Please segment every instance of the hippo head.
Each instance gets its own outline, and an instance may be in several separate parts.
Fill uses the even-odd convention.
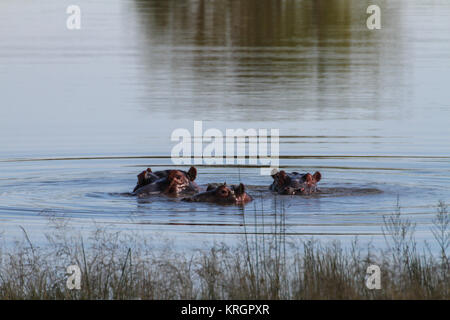
[[[271,190],[276,191],[280,194],[290,195],[299,194],[309,194],[313,193],[317,191],[317,184],[321,179],[321,173],[316,171],[313,175],[309,174],[311,173],[301,174],[297,172],[287,173],[283,170],[272,175],[274,181],[271,186]]]
[[[198,191],[198,187],[194,181],[197,175],[197,170],[195,167],[191,167],[189,171],[175,170],[165,170],[153,172],[150,168],[148,168],[140,173],[137,177],[138,177],[138,181],[133,191],[134,192],[143,187],[151,184],[155,182],[161,182],[161,185],[167,185],[171,187],[164,190],[156,190],[160,187],[149,188],[153,191],[165,191],[169,193],[177,193],[183,190],[189,191],[196,192]],[[181,174],[184,177],[180,178]]]
[[[180,170],[169,170],[167,173],[167,177],[161,179],[166,179],[166,184],[167,186],[163,192],[169,194],[177,194],[183,192],[198,192],[198,186],[194,181],[197,175],[197,171],[195,167],[191,167],[189,171],[187,172]]]
[[[219,185],[208,185],[207,191],[197,194],[191,197],[182,199],[182,200],[192,202],[210,202],[220,204],[235,204],[242,205],[252,200],[252,199],[245,191],[245,187],[242,183],[238,185],[234,185],[228,186],[224,183]]]

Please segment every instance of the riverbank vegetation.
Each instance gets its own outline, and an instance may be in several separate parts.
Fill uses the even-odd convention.
[[[338,242],[325,243],[312,239],[305,239],[294,242],[288,241],[285,230],[283,210],[273,218],[276,223],[271,225],[271,230],[250,232],[248,227],[241,242],[234,247],[216,243],[205,249],[187,253],[175,250],[170,246],[154,248],[150,239],[140,236],[113,232],[99,228],[86,239],[68,232],[66,225],[56,223],[54,230],[46,236],[48,244],[41,247],[34,246],[23,229],[24,238],[11,248],[3,248],[0,253],[0,299],[450,299],[450,291],[448,250],[450,245],[450,216],[446,205],[442,202],[438,205],[431,231],[435,241],[433,250],[428,242],[419,250],[414,235],[415,225],[402,216],[399,207],[390,215],[384,217],[383,233],[387,244],[383,249],[360,245],[357,238],[347,247]],[[379,265],[381,272],[381,289],[370,290],[366,287],[367,267],[373,264]],[[66,271],[69,265],[78,265],[81,271],[80,290],[68,290],[67,285],[68,275]]]

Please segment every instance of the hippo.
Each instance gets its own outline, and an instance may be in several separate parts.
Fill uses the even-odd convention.
[[[319,191],[317,188],[317,184],[321,179],[321,173],[316,171],[313,175],[309,174],[311,173],[301,174],[297,172],[287,173],[284,171],[280,171],[272,175],[272,177],[274,180],[271,186],[270,185],[270,190],[278,192],[278,194],[289,195],[308,195]]]
[[[251,196],[246,193],[244,184],[234,185],[229,186],[225,183],[221,184],[209,184],[207,190],[204,192],[199,193],[187,198],[183,198],[182,201],[195,202],[208,202],[226,205],[231,204],[243,205],[253,200]]]
[[[143,195],[161,193],[176,196],[182,193],[195,193],[199,191],[197,184],[194,181],[198,172],[195,167],[191,167],[188,172],[181,170],[167,170],[152,172],[150,168],[142,172],[138,176],[138,183],[134,189],[133,193],[140,196]]]
[[[143,171],[138,175],[137,176],[138,180],[137,184],[134,189],[133,192],[135,192],[140,188],[156,181],[162,178],[164,178],[168,176],[172,170],[164,170],[160,171],[152,172],[151,168],[147,168],[147,169]],[[197,174],[197,170],[195,167],[191,167],[188,172],[181,170],[177,170],[181,172],[182,172],[188,177],[190,181],[194,181],[196,178]]]

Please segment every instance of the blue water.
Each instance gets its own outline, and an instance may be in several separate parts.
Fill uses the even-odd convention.
[[[249,1],[243,2],[221,1],[140,1],[136,0],[76,1],[82,10],[82,30],[67,31],[65,4],[55,0],[32,3],[24,0],[7,0],[0,3],[0,230],[6,242],[21,237],[23,226],[34,241],[41,241],[45,232],[49,232],[49,216],[68,219],[78,232],[86,232],[99,225],[117,230],[164,236],[183,247],[200,247],[204,241],[234,242],[243,231],[270,230],[281,212],[285,213],[286,233],[293,239],[313,236],[319,239],[352,239],[355,235],[381,246],[384,240],[381,234],[384,215],[394,212],[398,197],[402,214],[416,223],[416,238],[432,242],[430,229],[439,199],[450,203],[450,94],[448,88],[450,77],[450,4],[446,1],[379,1],[382,12],[382,30],[369,31],[365,24],[367,4],[357,1],[335,1],[326,5],[311,1]],[[251,166],[198,166],[198,183],[203,187],[210,182],[245,183],[256,200],[244,208],[186,203],[163,197],[139,199],[122,194],[133,190],[138,173],[149,166],[155,169],[174,168],[170,155],[174,143],[170,138],[174,128],[185,128],[193,133],[193,122],[202,120],[205,129],[250,128],[280,129],[280,168],[293,171],[322,171],[323,179],[319,185],[325,190],[350,190],[313,197],[275,197],[267,189],[273,179]]]

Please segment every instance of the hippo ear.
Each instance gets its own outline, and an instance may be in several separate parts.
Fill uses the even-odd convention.
[[[146,175],[146,171],[142,171],[141,173],[137,175],[138,181],[138,185],[140,185],[144,184]]]
[[[235,187],[234,188],[235,193],[238,197],[239,196],[245,193],[245,188],[244,184],[240,183],[239,186]]]
[[[279,171],[276,171],[276,173],[272,174],[272,177],[274,180],[283,179],[287,176],[286,172],[283,170]]]
[[[318,171],[314,173],[313,178],[317,181],[315,182],[319,182],[321,180],[321,176],[322,177],[320,172]]]
[[[290,178],[286,173],[286,172],[282,170],[278,174],[278,184],[281,186],[286,184],[290,182]]]
[[[197,173],[197,169],[195,167],[191,167],[188,172],[187,174],[187,178],[188,177],[190,181],[194,181],[196,179]]]
[[[274,169],[273,171],[272,169],[272,173],[271,175],[274,180],[277,180],[282,174],[282,172],[285,173],[284,171],[278,171]]]

